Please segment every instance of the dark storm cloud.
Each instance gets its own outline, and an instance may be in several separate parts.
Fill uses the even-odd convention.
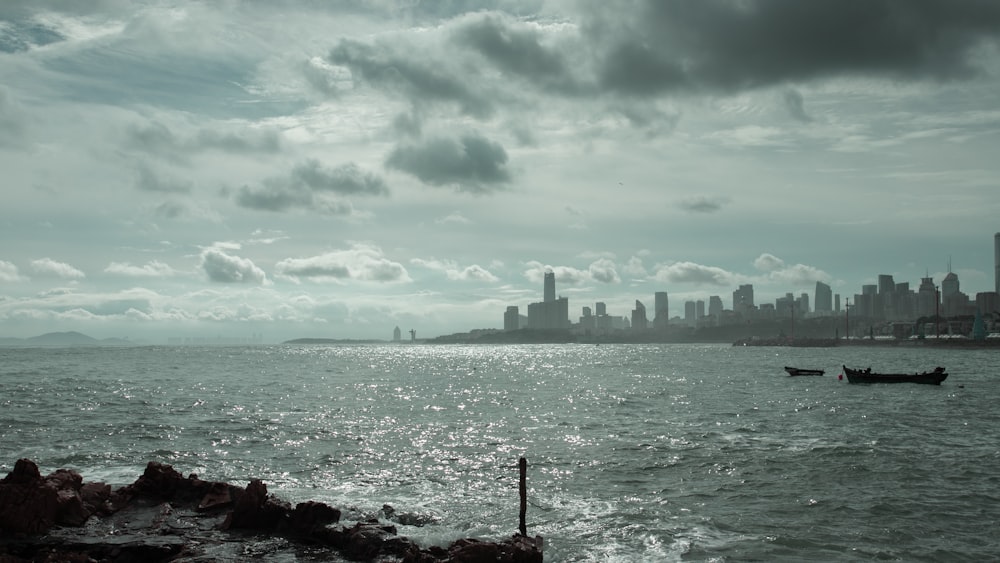
[[[976,72],[968,54],[984,40],[996,40],[1000,26],[1000,2],[989,0],[746,0],[647,0],[624,7],[618,3],[596,3],[584,26],[585,33],[602,48],[597,73],[603,88],[629,95],[648,96],[677,91],[730,91],[845,74],[881,75],[905,79],[944,79],[966,77]]]
[[[536,85],[567,94],[579,93],[580,87],[572,77],[567,61],[557,50],[543,46],[541,34],[533,28],[514,25],[496,16],[487,16],[480,19],[472,21],[458,28],[454,35],[454,39],[460,46],[472,48],[495,66],[509,75],[519,76],[528,80]]]
[[[475,193],[488,193],[502,188],[511,178],[507,165],[508,155],[501,145],[480,136],[466,135],[457,140],[443,138],[427,140],[422,144],[399,147],[393,151],[386,161],[386,166],[414,175],[424,183],[438,186],[453,185],[460,191]]]
[[[490,101],[470,88],[467,76],[452,75],[439,63],[419,61],[411,52],[396,53],[388,46],[382,44],[370,45],[344,39],[329,54],[329,62],[350,68],[354,78],[376,87],[399,91],[413,103],[442,102],[457,104],[465,114],[478,118],[489,118],[495,110]]]
[[[287,177],[267,179],[263,182],[264,186],[255,190],[245,186],[237,192],[236,201],[241,206],[253,209],[278,212],[296,209],[310,210],[326,214],[342,215],[351,213],[353,208],[345,202],[331,201],[327,196],[384,196],[388,194],[388,188],[379,176],[366,172],[354,163],[349,163],[332,169],[323,167],[317,160],[311,159],[294,168]]]

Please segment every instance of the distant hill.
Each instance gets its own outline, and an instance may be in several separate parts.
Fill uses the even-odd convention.
[[[24,339],[16,338],[0,338],[0,346],[19,346],[38,347],[42,346],[53,347],[100,346],[134,345],[130,341],[118,338],[112,338],[100,340],[76,331],[67,332],[52,332]]]

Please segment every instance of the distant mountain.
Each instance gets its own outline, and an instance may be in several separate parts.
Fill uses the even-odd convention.
[[[114,338],[99,340],[79,332],[71,331],[67,332],[52,332],[24,339],[14,338],[0,338],[0,346],[26,346],[35,347],[40,346],[63,347],[86,346],[100,346],[133,345],[130,341],[118,338]]]

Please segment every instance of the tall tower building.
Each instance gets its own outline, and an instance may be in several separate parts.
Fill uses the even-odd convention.
[[[739,285],[737,290],[733,292],[733,311],[738,314],[746,316],[750,315],[752,310],[755,308],[753,286],[750,284]]]
[[[654,308],[653,327],[657,329],[666,329],[669,321],[669,311],[668,296],[667,292],[654,292]]]
[[[635,308],[631,313],[631,325],[633,330],[645,330],[648,326],[648,321],[645,307],[639,300],[635,300]]]
[[[723,307],[722,301],[720,296],[714,295],[709,297],[708,315],[715,318],[717,320],[722,317]]]
[[[814,306],[814,312],[828,314],[833,311],[833,296],[831,287],[827,284],[817,280],[815,289]]]
[[[544,275],[544,283],[543,302],[552,302],[556,300],[555,285],[555,280],[554,273],[548,270]]]

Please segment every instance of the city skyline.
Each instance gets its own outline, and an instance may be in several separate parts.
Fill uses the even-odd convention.
[[[1000,4],[970,0],[918,2],[817,0],[803,5],[774,2],[633,1],[623,4],[496,0],[466,10],[461,3],[324,3],[42,1],[0,5],[0,158],[5,174],[0,236],[0,337],[24,337],[58,330],[165,342],[166,338],[263,335],[268,342],[307,337],[388,339],[395,325],[425,337],[502,326],[505,307],[540,301],[544,272],[551,271],[574,319],[582,306],[604,301],[610,313],[627,316],[639,298],[653,322],[655,292],[668,291],[673,316],[686,299],[706,301],[752,283],[758,303],[813,290],[818,280],[847,297],[886,274],[915,286],[928,274],[940,283],[951,264],[967,294],[995,290],[999,202],[995,196],[1000,170]]]

